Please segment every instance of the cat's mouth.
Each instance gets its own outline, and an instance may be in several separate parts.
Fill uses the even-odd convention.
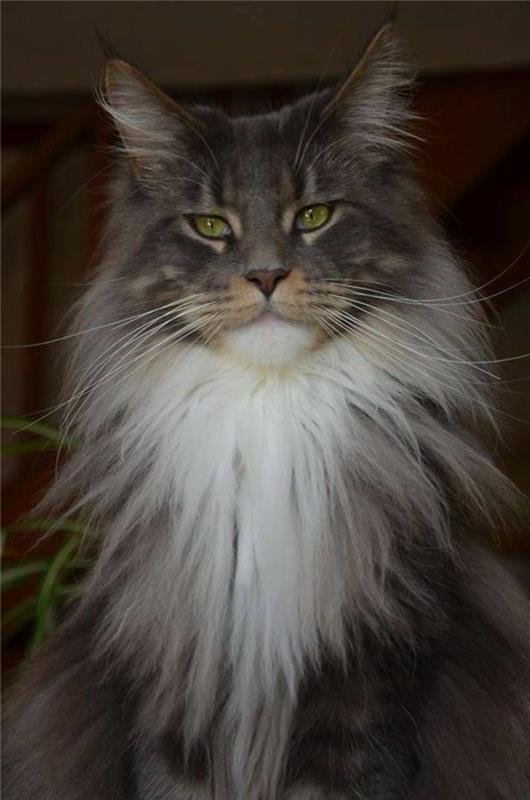
[[[316,329],[305,321],[293,319],[290,315],[282,312],[271,299],[267,299],[251,318],[225,331],[221,338],[222,348],[230,354],[251,364],[284,366],[297,359],[304,352],[314,348],[316,341]]]
[[[223,329],[215,339],[215,345],[232,356],[245,359],[248,363],[283,366],[297,363],[300,357],[315,350],[331,337],[331,325],[323,324],[322,297],[299,270],[291,270],[270,295],[265,297],[254,285],[240,277],[233,279],[229,287],[229,300],[225,307],[226,314]],[[325,299],[337,305],[336,299],[326,295]],[[339,314],[338,309],[333,312]]]
[[[337,330],[341,330],[345,301],[339,302],[337,298],[306,279],[300,271],[291,270],[272,293],[266,295],[252,283],[240,276],[232,278],[228,286],[224,300],[212,312],[209,305],[207,311],[214,316],[215,327],[213,335],[206,329],[206,335],[202,336],[203,343],[250,363],[276,365],[294,364],[301,356],[314,350],[334,336]],[[333,314],[333,321],[338,320],[335,328],[324,319],[326,311],[323,303],[330,305],[329,314]]]
[[[266,311],[250,322],[226,332],[222,338],[222,349],[239,360],[243,359],[250,364],[274,365],[283,366],[298,359],[303,353],[313,349],[316,341],[315,330],[304,324],[289,321],[270,311]]]
[[[260,326],[264,329],[280,324],[283,322],[290,322],[283,315],[271,307],[270,306],[266,306],[257,314],[254,319],[246,323],[241,327],[248,327],[253,326],[257,327]]]

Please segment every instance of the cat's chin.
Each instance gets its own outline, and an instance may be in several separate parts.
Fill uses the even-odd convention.
[[[294,362],[304,353],[309,352],[314,349],[318,341],[318,333],[316,329],[302,324],[289,321],[280,317],[272,312],[265,312],[253,321],[225,333],[222,337],[222,349],[227,354],[249,363],[274,366],[284,366]]]

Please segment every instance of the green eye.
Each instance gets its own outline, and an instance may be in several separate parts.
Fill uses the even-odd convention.
[[[228,237],[232,233],[230,226],[222,217],[206,215],[199,215],[192,218],[192,223],[196,231],[201,235],[208,238],[219,239]]]
[[[306,231],[314,230],[323,226],[328,220],[331,214],[331,208],[325,204],[318,204],[304,208],[297,213],[295,221],[296,226],[299,230]]]

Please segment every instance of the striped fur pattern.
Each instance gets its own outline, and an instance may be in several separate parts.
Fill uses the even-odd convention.
[[[494,423],[493,361],[478,296],[443,236],[430,219],[405,156],[413,137],[407,95],[412,78],[388,29],[383,31],[346,82],[271,114],[231,119],[211,107],[183,110],[123,61],[109,65],[104,103],[120,133],[124,158],[116,179],[100,267],[78,310],[63,428],[81,441],[46,501],[86,515],[104,534],[97,563],[84,586],[81,602],[31,665],[8,707],[5,782],[7,800],[350,800],[524,800],[530,788],[527,743],[530,739],[530,642],[524,598],[475,540],[507,515],[512,491],[482,444],[477,431]],[[330,204],[332,215],[321,229],[307,234],[295,228],[296,212],[316,201]],[[230,238],[206,241],[189,222],[198,213],[220,214],[230,226]],[[257,271],[282,271],[282,279],[267,297],[249,276]]]

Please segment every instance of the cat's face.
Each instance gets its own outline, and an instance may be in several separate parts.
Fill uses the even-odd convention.
[[[390,82],[388,55],[383,54],[348,79],[336,94],[326,92],[309,97],[276,113],[231,119],[217,109],[196,109],[188,113],[177,107],[127,64],[112,62],[107,76],[108,106],[118,126],[128,157],[128,175],[115,214],[125,256],[119,266],[119,301],[125,313],[145,313],[160,307],[159,335],[198,339],[209,346],[231,351],[260,362],[284,362],[344,332],[364,309],[352,305],[355,286],[392,289],[407,287],[413,277],[409,265],[418,251],[414,194],[402,169],[396,126],[405,112],[394,96],[397,87]]]

